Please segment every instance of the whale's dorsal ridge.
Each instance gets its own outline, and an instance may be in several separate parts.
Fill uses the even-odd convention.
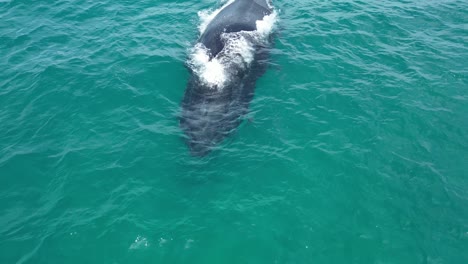
[[[271,1],[267,0],[251,0],[249,1],[253,1],[257,4],[267,9],[271,9],[271,6],[269,2]],[[250,0],[246,0],[248,1]]]

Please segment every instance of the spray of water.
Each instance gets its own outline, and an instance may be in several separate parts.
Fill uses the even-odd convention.
[[[236,73],[231,69],[243,69],[249,66],[254,59],[254,46],[266,41],[269,35],[272,31],[277,20],[277,15],[275,10],[272,14],[266,15],[263,19],[256,22],[256,31],[245,31],[229,33],[224,33],[221,37],[225,44],[223,49],[217,56],[210,58],[209,51],[203,44],[199,43],[190,50],[190,55],[188,63],[193,71],[206,86],[215,89],[222,89],[227,82],[232,78],[231,74]],[[199,29],[201,35],[217,14],[235,0],[229,0],[221,7],[215,10],[204,10],[199,12],[200,22]]]

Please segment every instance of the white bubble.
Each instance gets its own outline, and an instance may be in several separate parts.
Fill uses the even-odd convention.
[[[132,244],[131,244],[129,249],[133,249],[132,250],[136,249],[145,248],[149,246],[149,242],[148,242],[147,238],[143,237],[139,235],[137,237]]]
[[[185,244],[184,249],[189,249],[194,241],[193,239],[188,239]]]
[[[163,238],[160,238],[159,241],[159,245],[160,247],[164,245],[166,242],[167,244],[167,240]]]

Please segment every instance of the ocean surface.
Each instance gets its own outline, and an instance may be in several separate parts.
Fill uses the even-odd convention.
[[[222,6],[223,2],[214,0],[188,1],[148,0],[137,1],[42,0],[0,0],[0,263],[353,263],[468,264],[468,2],[464,0],[368,0],[321,0],[273,1],[277,14],[268,71],[258,80],[249,113],[239,128],[213,152],[204,158],[192,157],[184,142],[178,119],[181,102],[189,75],[187,62],[206,15]]]

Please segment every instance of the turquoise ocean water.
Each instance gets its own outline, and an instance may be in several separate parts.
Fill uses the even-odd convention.
[[[222,143],[219,149],[202,159],[191,157],[181,137],[177,116],[189,73],[184,63],[198,36],[199,11],[218,8],[223,4],[217,0],[179,1],[0,0],[0,263],[399,263],[468,264],[468,2],[463,0],[415,1],[302,0],[273,2],[279,17],[268,71],[258,82],[250,113],[235,134]]]

